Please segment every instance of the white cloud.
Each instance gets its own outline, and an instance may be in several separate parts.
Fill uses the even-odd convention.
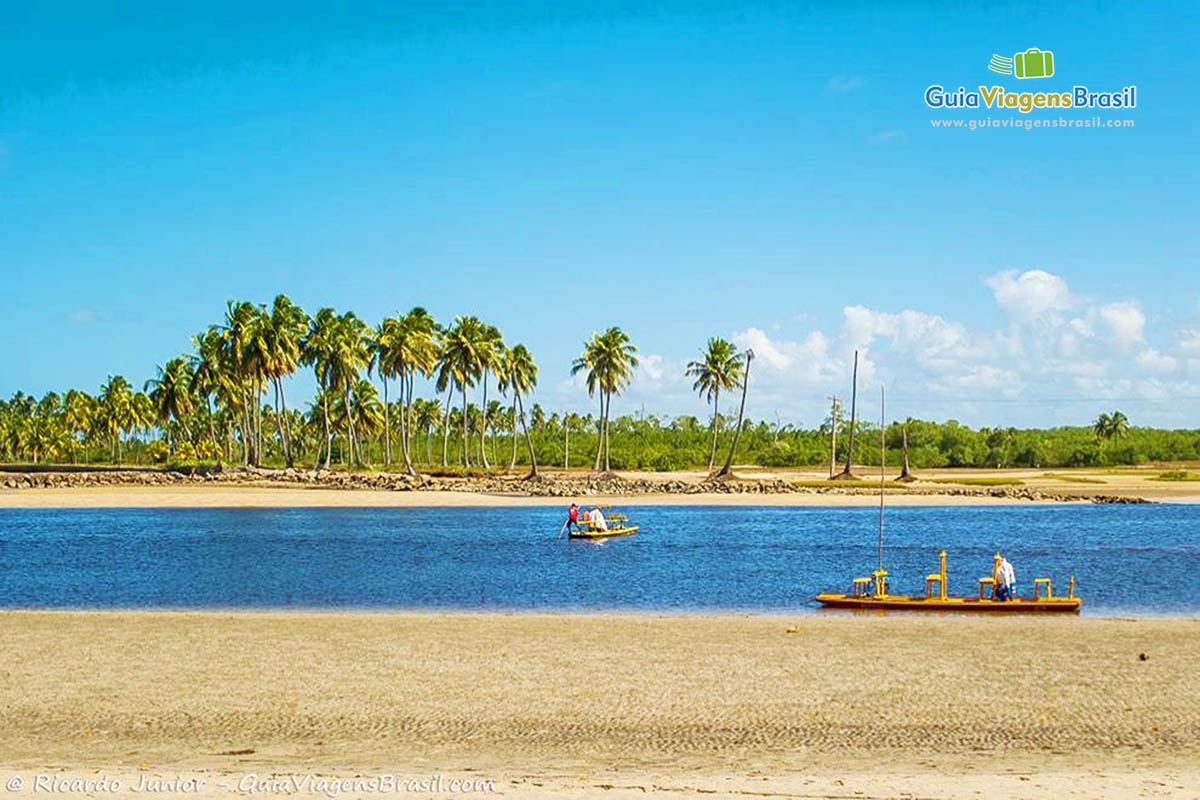
[[[753,349],[756,358],[762,366],[776,370],[785,370],[791,365],[792,361],[779,347],[775,345],[764,331],[754,326],[744,331],[733,334],[732,341],[741,349]]]
[[[1183,329],[1179,334],[1177,341],[1177,346],[1180,352],[1186,355],[1193,356],[1200,356],[1200,329]]]
[[[1172,373],[1178,369],[1178,359],[1162,353],[1150,347],[1138,354],[1136,361],[1142,368],[1150,371],[1164,373]]]
[[[1141,310],[1136,304],[1129,302],[1117,302],[1098,307],[1097,314],[1100,320],[1106,327],[1111,340],[1120,347],[1125,348],[1144,341],[1145,316]]]
[[[1075,304],[1066,282],[1061,277],[1036,269],[1017,274],[1014,270],[1001,271],[985,279],[985,284],[992,289],[997,304],[1011,317],[1027,321],[1050,313],[1069,310]]]

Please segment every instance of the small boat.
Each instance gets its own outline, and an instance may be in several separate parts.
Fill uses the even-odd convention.
[[[569,538],[596,539],[607,538],[634,534],[639,530],[639,526],[634,526],[612,527],[605,529],[593,528],[589,526],[581,530],[573,531],[568,533]]]
[[[851,593],[824,592],[813,598],[824,607],[863,610],[869,609],[919,611],[946,611],[1000,613],[1079,613],[1083,599],[1075,595],[1075,577],[1071,575],[1066,596],[1055,596],[1050,578],[1038,578],[1034,580],[1032,598],[996,599],[997,575],[1001,555],[995,554],[992,575],[978,579],[979,591],[976,597],[949,596],[946,591],[946,551],[939,552],[940,567],[938,572],[926,576],[925,596],[894,595],[889,593],[887,570],[877,569],[870,577],[854,578]]]
[[[880,458],[880,483],[877,558],[877,567],[870,577],[854,578],[850,593],[822,592],[813,598],[824,607],[859,610],[950,611],[1000,613],[1021,613],[1046,612],[1079,613],[1083,600],[1075,595],[1075,576],[1071,575],[1067,595],[1055,597],[1050,578],[1034,578],[1032,598],[998,599],[997,594],[1001,555],[996,553],[990,576],[978,578],[979,589],[977,597],[947,596],[946,551],[941,549],[939,572],[926,576],[924,596],[894,595],[889,592],[889,574],[884,567],[884,545],[885,447],[884,434],[886,427],[883,410],[884,396],[881,386]]]

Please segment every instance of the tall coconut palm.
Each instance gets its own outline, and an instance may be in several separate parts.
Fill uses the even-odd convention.
[[[600,394],[599,445],[593,471],[599,470],[602,450],[605,471],[610,471],[610,458],[608,436],[608,421],[611,398],[628,385],[639,362],[636,356],[637,349],[632,343],[628,335],[618,327],[611,327],[602,334],[593,333],[591,338],[586,342],[584,351],[572,364],[571,375],[586,372],[589,396]]]
[[[203,399],[207,414],[209,433],[214,449],[221,450],[217,437],[212,404],[212,396],[220,394],[225,377],[223,373],[222,346],[222,338],[219,331],[211,329],[204,333],[194,336],[192,341],[195,352],[191,360],[192,379],[190,389],[194,395]]]
[[[720,425],[719,400],[721,390],[731,390],[738,385],[742,372],[742,358],[732,343],[720,337],[713,337],[708,340],[707,347],[702,351],[702,360],[689,362],[685,374],[696,378],[693,389],[713,405],[712,432],[708,470],[713,469]]]
[[[452,326],[442,332],[437,384],[439,391],[453,385],[461,394],[462,407],[461,428],[463,447],[462,459],[464,466],[470,466],[467,404],[467,390],[475,385],[482,374],[482,361],[479,351],[485,338],[484,325],[477,318],[470,316],[456,318]]]
[[[146,382],[145,389],[154,407],[157,419],[167,436],[168,451],[174,452],[173,444],[169,431],[170,422],[174,420],[183,430],[185,440],[191,438],[187,425],[187,417],[194,411],[194,399],[191,388],[193,378],[189,361],[185,356],[168,360],[165,366],[157,368],[157,377]]]
[[[63,406],[63,421],[71,440],[70,444],[73,464],[76,460],[77,450],[81,436],[85,436],[92,426],[95,413],[96,402],[91,396],[82,391],[71,389],[65,394]]]
[[[362,458],[356,432],[351,393],[370,360],[370,329],[351,311],[337,317],[328,354],[330,385],[341,390],[347,422],[348,450],[351,465],[361,466]]]
[[[747,349],[745,353],[745,363],[741,379],[742,392],[736,428],[725,463],[722,467],[713,477],[726,477],[732,475],[732,464],[737,445],[742,431],[746,398],[747,394],[751,362],[755,356],[752,349]]]
[[[241,397],[240,408],[242,415],[242,435],[246,463],[257,466],[261,459],[261,408],[259,402],[266,381],[270,334],[270,316],[263,307],[244,301],[230,301],[227,305],[225,323],[217,328],[222,338],[227,375],[226,379]]]
[[[432,399],[416,398],[412,403],[413,419],[413,425],[424,433],[426,464],[432,464],[432,459],[430,439],[433,430],[441,424],[442,416],[441,404],[436,398]]]
[[[530,460],[530,468],[527,478],[536,478],[538,474],[536,455],[527,427],[523,403],[523,397],[529,394],[537,384],[538,368],[529,350],[521,343],[505,351],[502,371],[504,387],[512,392],[517,411],[516,418],[520,420]],[[513,434],[515,457],[516,430],[514,425]]]
[[[333,356],[336,347],[337,329],[341,320],[333,309],[327,307],[319,309],[317,313],[310,321],[308,331],[302,342],[301,361],[304,365],[313,367],[318,383],[318,399],[320,403],[324,434],[324,468],[329,469],[331,465],[333,432],[331,414],[331,393],[334,387]],[[322,461],[318,451],[318,464]]]
[[[416,307],[402,317],[385,319],[377,332],[375,346],[378,367],[384,383],[385,409],[387,395],[388,377],[399,378],[401,410],[401,441],[406,470],[410,474],[415,474],[411,456],[410,439],[414,379],[419,373],[429,377],[437,363],[438,348],[435,336],[437,329],[436,321],[424,308]],[[385,424],[387,444],[385,459],[390,463],[390,416],[385,412]]]
[[[104,427],[111,440],[113,462],[118,463],[120,459],[120,435],[129,433],[134,428],[133,394],[132,387],[122,375],[110,376],[100,389],[99,400]]]
[[[489,408],[488,395],[488,375],[497,369],[502,362],[505,347],[500,331],[494,325],[482,324],[478,329],[476,339],[476,354],[478,370],[481,376],[482,394],[481,412],[483,416],[483,423],[480,427],[480,447],[482,465],[486,469],[491,468],[487,458],[486,438],[489,425],[488,412]]]
[[[399,373],[396,362],[397,340],[400,335],[400,320],[395,317],[385,317],[375,331],[372,343],[372,364],[382,380],[383,390],[384,458],[385,465],[390,466],[392,462],[389,390],[389,381]]]
[[[307,314],[284,294],[279,294],[274,299],[269,318],[264,321],[265,329],[263,372],[273,385],[275,420],[287,467],[294,467],[294,461],[291,446],[291,433],[283,383],[284,378],[294,373],[300,363],[302,342],[310,322]]]

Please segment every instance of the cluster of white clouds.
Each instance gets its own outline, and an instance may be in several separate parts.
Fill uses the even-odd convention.
[[[900,401],[896,414],[932,417],[956,416],[974,424],[1085,424],[1098,407],[1120,402],[1147,424],[1187,424],[1181,404],[1165,402],[1174,398],[1200,395],[1200,323],[1166,332],[1163,342],[1148,342],[1146,314],[1135,299],[1101,301],[1072,292],[1065,279],[1046,270],[1001,271],[982,280],[998,310],[989,327],[910,309],[891,311],[852,305],[843,307],[840,322],[827,330],[813,329],[795,338],[769,334],[764,326],[735,331],[728,337],[740,348],[756,352],[749,413],[760,419],[778,415],[810,425],[820,420],[827,394],[848,395],[854,354],[857,350],[860,392],[884,382]],[[644,356],[630,393],[655,411],[704,414],[683,371],[685,364],[657,354]]]

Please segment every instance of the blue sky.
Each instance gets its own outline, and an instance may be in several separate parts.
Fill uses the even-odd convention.
[[[1082,423],[1115,405],[1138,423],[1195,426],[1200,404],[1200,284],[1198,280],[1195,7],[1023,4],[983,11],[961,4],[825,10],[789,3],[397,4],[389,10],[301,4],[208,4],[184,10],[132,4],[37,5],[14,11],[0,35],[0,253],[5,289],[0,394],[98,386],[112,372],[141,383],[238,297],[266,302],[282,290],[311,311],[322,305],[353,310],[370,322],[420,303],[440,318],[476,313],[532,349],[543,371],[536,400],[549,407],[591,409],[585,390],[567,379],[568,365],[591,330],[616,324],[629,331],[647,362],[615,410],[704,414],[681,370],[709,335],[724,335],[759,352],[748,410],[753,417],[815,425],[830,393],[848,394],[850,352],[862,350],[864,389],[888,383],[891,414],[1020,425]],[[1138,108],[1105,116],[1134,119],[1135,128],[1115,130],[934,130],[931,118],[1019,118],[1015,112],[932,111],[921,98],[931,83],[1027,90],[1138,88]],[[989,58],[1036,47],[1055,52],[1056,77],[1023,82],[987,72]],[[293,393],[303,399],[312,381],[297,376]]]

